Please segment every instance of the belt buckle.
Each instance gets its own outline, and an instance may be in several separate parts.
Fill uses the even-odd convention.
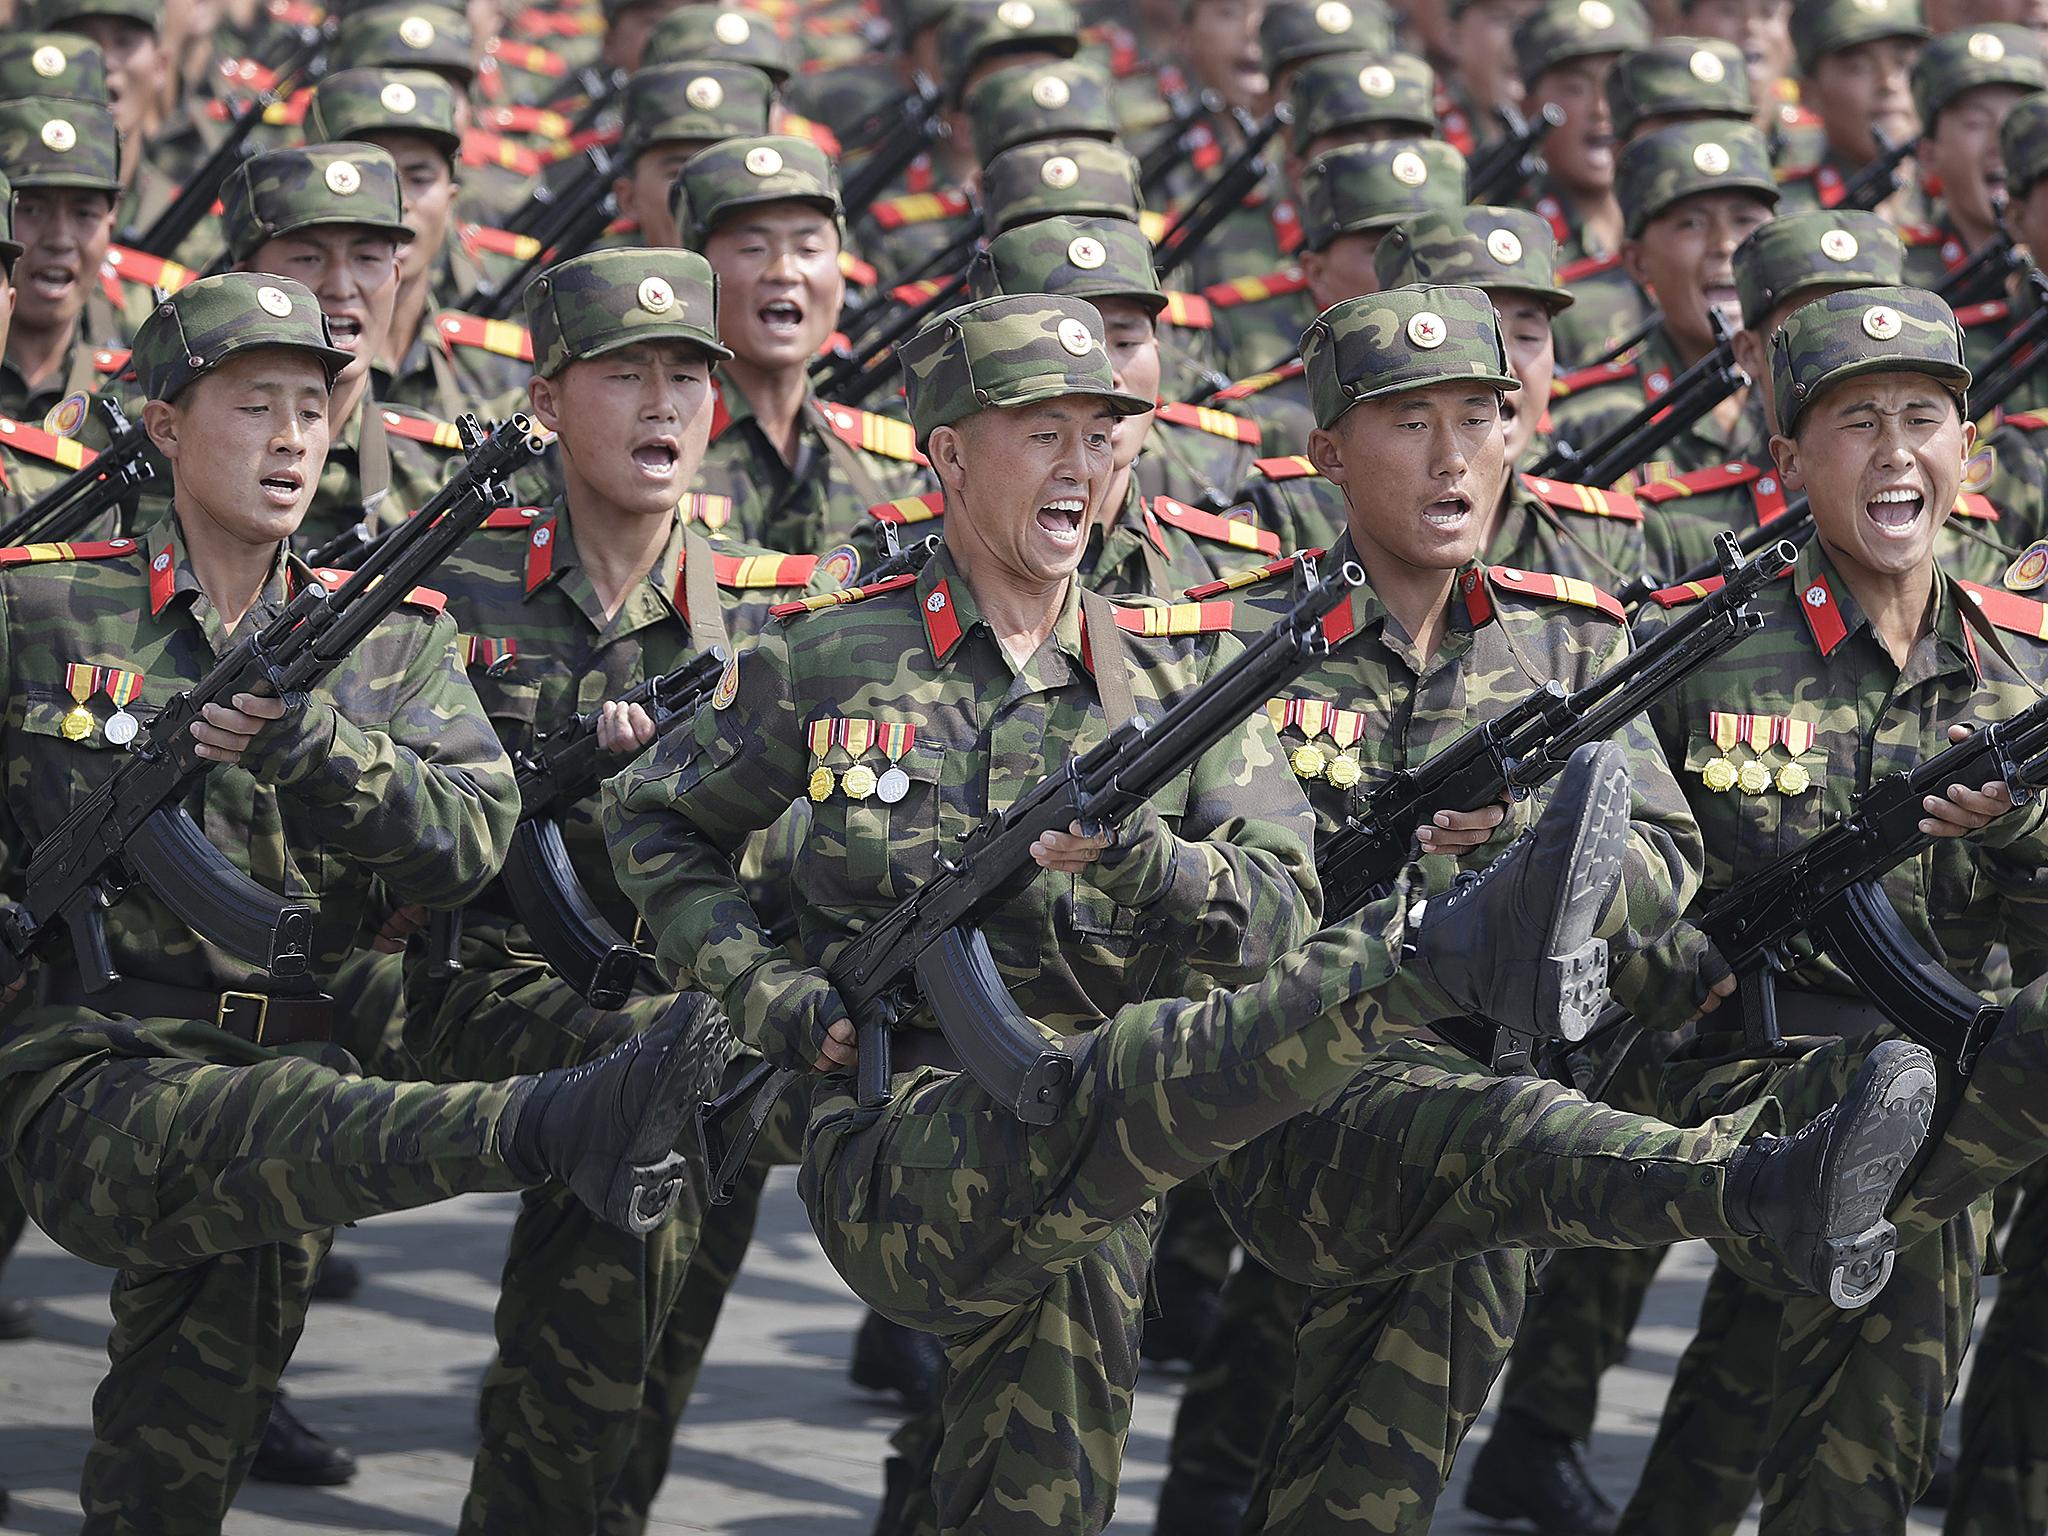
[[[216,1017],[216,1026],[231,1033],[235,1033],[229,1022],[230,1016],[242,1003],[253,1003],[257,1006],[253,1032],[247,1037],[252,1044],[263,1045],[267,1026],[268,1009],[271,1001],[269,994],[230,990],[221,992]]]

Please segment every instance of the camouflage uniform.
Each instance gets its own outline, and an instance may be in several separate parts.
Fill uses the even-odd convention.
[[[1883,38],[1926,39],[1930,34],[1925,24],[1921,0],[1799,0],[1791,8],[1790,31],[1800,73],[1810,77],[1818,60],[1825,54]],[[1817,143],[1819,158],[1808,165],[1781,164],[1778,171],[1785,212],[1838,206],[1848,181],[1864,167],[1850,164],[1831,149],[1823,136]]]
[[[84,453],[77,446],[35,425],[0,417],[0,520],[10,520],[84,463]],[[14,267],[23,249],[12,237],[13,191],[7,177],[0,173],[0,268],[4,268],[11,284]]]
[[[884,1315],[945,1336],[951,1371],[936,1488],[943,1531],[1098,1531],[1109,1514],[1135,1377],[1137,1324],[1155,1197],[1351,1075],[1378,1007],[1365,995],[1390,977],[1399,911],[1323,935],[1294,952],[1313,909],[1305,811],[1264,722],[1252,721],[1203,759],[1160,807],[1163,842],[1143,833],[1091,877],[1034,881],[982,928],[1027,1014],[1062,1036],[1083,1033],[1073,1098],[1053,1126],[1026,1128],[963,1074],[911,1067],[904,1029],[888,1107],[859,1113],[844,1073],[819,1081],[800,1186],[833,1264]],[[1084,664],[1082,610],[1073,587],[1050,642],[1019,668],[987,636],[964,576],[943,548],[914,580],[766,634],[742,665],[735,709],[703,712],[695,740],[659,751],[606,787],[606,824],[624,889],[656,923],[660,962],[722,995],[741,1032],[774,1062],[806,1067],[837,1002],[819,970],[851,928],[903,897],[936,854],[1049,768],[1046,741],[1063,757],[1102,737],[1104,715],[1086,665],[1124,667],[1138,700],[1166,700],[1202,683],[1235,647],[1203,633],[1149,641],[1136,632],[1179,626],[1134,615],[1097,630]],[[1093,310],[1076,300],[987,299],[936,321],[906,347],[913,416],[923,434],[981,408],[1082,392],[1130,414],[1147,403],[1115,393]],[[791,952],[770,938],[730,877],[727,848],[807,794],[813,816],[792,873],[806,899]],[[886,741],[913,788],[883,811],[871,809],[858,781]],[[1149,992],[1181,996],[1202,976],[1208,984],[1254,983],[1200,1002],[1139,1002]],[[1201,1063],[1233,1059],[1229,1090]],[[861,720],[839,715],[857,692]]]
[[[1630,142],[1620,154],[1616,188],[1631,239],[1641,238],[1647,226],[1693,196],[1711,192],[1749,192],[1769,208],[1778,198],[1763,137],[1749,124],[1709,119],[1661,128]],[[1663,326],[1616,362],[1569,377],[1552,413],[1557,436],[1584,450],[1660,395],[1687,365]],[[1655,458],[1679,474],[1736,458],[1764,444],[1747,440],[1760,424],[1760,413],[1754,412],[1731,429],[1710,413],[1658,447]]]
[[[318,1003],[263,1001],[270,979],[205,943],[141,884],[106,913],[107,940],[123,981],[87,1001],[62,949],[51,951],[37,995],[9,1009],[0,1047],[0,1137],[27,1208],[56,1241],[85,1260],[117,1269],[110,1373],[95,1395],[95,1440],[84,1469],[85,1530],[217,1531],[262,1433],[273,1388],[302,1326],[308,1287],[332,1225],[470,1190],[513,1188],[497,1139],[512,1085],[415,1086],[355,1078],[346,1054],[324,1046]],[[500,858],[517,806],[511,771],[453,657],[454,627],[421,594],[393,613],[296,714],[264,731],[237,765],[204,773],[189,804],[216,848],[263,885],[320,898],[311,941],[315,986],[373,930],[391,901],[447,905],[473,896]],[[113,769],[125,729],[202,676],[229,639],[189,564],[180,524],[169,519],[147,539],[9,552],[0,586],[0,675],[5,675],[8,821],[4,842],[19,854]],[[229,275],[188,287],[139,338],[137,365],[149,394],[164,399],[233,352],[258,345],[301,348],[337,371],[312,293],[287,280]],[[284,554],[242,627],[267,623],[310,571]]]
[[[1947,1117],[1888,1211],[1900,1234],[1895,1269],[1882,1295],[1849,1318],[1818,1300],[1787,1295],[1774,1267],[1745,1245],[1716,1245],[1735,1278],[1721,1284],[1720,1316],[1740,1318],[1727,1286],[1752,1292],[1761,1315],[1747,1321],[1777,1363],[1767,1407],[1717,1400],[1717,1385],[1682,1371],[1624,1530],[1660,1533],[1727,1529],[1761,1480],[1764,1533],[1895,1529],[1933,1471],[1942,1414],[1968,1338],[1992,1188],[2041,1156],[2048,1126],[2028,1085],[2044,1063],[2048,1013],[2039,981],[2014,1002],[1966,1079],[1945,1085]],[[1706,837],[1705,893],[1715,893],[1844,814],[1855,792],[1944,748],[1950,723],[1995,721],[2040,698],[2048,609],[2009,594],[1967,588],[1938,572],[1928,625],[1902,666],[1893,661],[1819,542],[1804,548],[1789,580],[1762,595],[1765,631],[1660,698],[1650,716]],[[1779,987],[1785,1044],[1767,1057],[1747,1047],[1733,1001],[1673,1052],[1662,1093],[1677,1118],[1731,1111],[1774,1095],[1793,1119],[1835,1095],[1874,1042],[1892,1033],[1848,975],[1801,940]],[[2048,854],[2039,806],[2013,813],[1966,840],[1943,839],[1883,877],[1882,888],[1913,938],[1971,987],[1983,987],[1989,948],[2004,936],[2027,974],[2039,974],[2040,911],[1997,866],[2034,871]],[[1938,300],[1912,289],[1882,288],[1836,293],[1794,311],[1771,346],[1775,399],[1811,402],[1856,366],[1926,372],[1953,390],[1967,379],[1952,318]],[[1646,1028],[1675,1026],[1701,996],[1702,935],[1684,923],[1616,982]],[[1879,305],[1902,321],[1892,340],[1873,341],[1862,324]]]

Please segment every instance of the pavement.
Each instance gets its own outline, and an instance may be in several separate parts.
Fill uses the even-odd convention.
[[[453,1532],[469,1473],[476,1386],[491,1352],[491,1316],[514,1197],[491,1194],[371,1221],[342,1234],[338,1245],[363,1265],[367,1282],[351,1303],[316,1305],[287,1381],[302,1417],[355,1450],[363,1468],[352,1486],[330,1491],[247,1486],[225,1528],[228,1536],[333,1536]],[[786,1170],[771,1185],[754,1248],[721,1322],[649,1530],[662,1533],[717,1532],[733,1536],[867,1536],[880,1486],[879,1465],[895,1414],[846,1383],[846,1361],[860,1309],[817,1251]],[[39,1337],[0,1345],[0,1485],[12,1490],[12,1510],[0,1530],[51,1536],[78,1530],[77,1479],[89,1438],[89,1398],[105,1364],[107,1274],[62,1253],[33,1230],[6,1269],[5,1290],[37,1304]],[[1667,1260],[1632,1340],[1630,1359],[1608,1376],[1590,1462],[1594,1477],[1617,1501],[1630,1489],[1653,1434],[1670,1372],[1689,1338],[1709,1266],[1704,1245],[1688,1244]],[[1114,1536],[1149,1534],[1179,1382],[1148,1373],[1138,1400]],[[1449,1536],[1505,1529],[1465,1514],[1456,1477],[1434,1527]],[[1484,1419],[1467,1445],[1461,1470],[1489,1426]],[[1936,1536],[1938,1523],[1914,1521],[1912,1536]]]

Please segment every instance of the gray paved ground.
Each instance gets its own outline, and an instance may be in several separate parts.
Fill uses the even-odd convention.
[[[511,1196],[484,1196],[364,1225],[341,1239],[372,1277],[355,1303],[317,1307],[288,1380],[309,1421],[338,1435],[363,1458],[363,1475],[343,1491],[291,1491],[251,1486],[227,1527],[230,1536],[336,1536],[340,1533],[432,1533],[452,1531],[472,1450],[473,1389],[489,1353],[489,1325]],[[879,1487],[878,1463],[892,1417],[845,1385],[845,1357],[859,1311],[816,1250],[786,1175],[772,1188],[755,1251],[726,1315],[677,1446],[654,1530],[757,1536],[865,1536]],[[7,1270],[6,1290],[38,1302],[42,1333],[34,1343],[0,1344],[0,1483],[14,1490],[7,1531],[66,1533],[77,1530],[75,1485],[87,1438],[89,1396],[105,1356],[105,1277],[56,1250],[35,1232]],[[1653,1431],[1668,1372],[1689,1336],[1706,1270],[1703,1248],[1693,1244],[1666,1265],[1633,1341],[1632,1360],[1610,1376],[1594,1451],[1594,1475],[1614,1494],[1627,1490]],[[1140,1400],[1115,1534],[1148,1533],[1177,1386],[1152,1376]],[[1498,1530],[1464,1515],[1454,1485],[1435,1528],[1447,1534]],[[1937,1526],[1914,1523],[1914,1536],[1932,1536]]]

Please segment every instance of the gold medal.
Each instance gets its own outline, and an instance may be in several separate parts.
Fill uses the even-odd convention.
[[[67,713],[62,720],[60,728],[62,734],[67,740],[78,741],[90,735],[94,724],[94,718],[90,710],[80,704]]]
[[[822,802],[831,795],[834,785],[834,777],[830,769],[820,765],[813,770],[808,782],[807,791],[810,799],[815,802]]]
[[[849,798],[864,801],[875,793],[878,781],[875,772],[864,764],[857,764],[845,770],[840,779],[841,787]]]
[[[1334,786],[1341,789],[1347,789],[1357,784],[1362,776],[1362,770],[1357,760],[1349,755],[1340,754],[1331,761],[1327,770],[1327,779]]]
[[[1780,768],[1776,776],[1776,787],[1782,795],[1801,795],[1811,787],[1811,778],[1807,769],[1795,761]]]
[[[1314,779],[1322,777],[1325,771],[1327,760],[1322,750],[1312,744],[1305,744],[1292,751],[1289,759],[1291,767],[1299,778]]]
[[[1701,774],[1704,783],[1709,790],[1724,794],[1735,786],[1737,776],[1733,764],[1721,756],[1708,762],[1703,768]]]
[[[1762,795],[1771,785],[1771,775],[1761,762],[1752,760],[1743,764],[1737,774],[1736,785],[1744,795]]]

